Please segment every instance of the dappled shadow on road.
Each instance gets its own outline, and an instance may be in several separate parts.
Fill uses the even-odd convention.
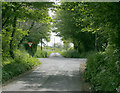
[[[79,73],[76,71],[72,71],[70,72],[66,71],[62,72],[64,71],[55,72],[55,74],[51,73],[43,72],[40,73],[36,71],[37,72],[35,72],[31,75],[27,75],[26,77],[22,78],[20,82],[23,82],[25,86],[20,89],[23,90],[33,90],[40,91],[38,90],[43,91],[89,91],[89,87],[87,83],[84,82],[82,78],[81,78]]]
[[[53,57],[48,58],[39,58],[39,59],[42,63],[42,64],[31,72],[27,74],[15,81],[11,84],[10,84],[4,88],[4,90],[11,91],[89,91],[89,85],[86,83],[84,81],[81,76],[80,69],[80,64],[86,62],[86,59],[71,58],[55,57]]]

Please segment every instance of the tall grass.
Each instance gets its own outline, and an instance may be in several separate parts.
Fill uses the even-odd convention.
[[[80,53],[73,49],[71,50],[64,51],[60,53],[61,55],[67,58],[88,58],[86,57],[92,54],[97,52],[93,51],[85,52]]]
[[[69,51],[64,51],[60,54],[63,56],[67,58],[79,58],[80,56],[80,54],[75,50],[67,50]]]
[[[33,68],[33,67],[38,65],[41,64],[39,60],[35,58],[34,58],[28,54],[28,53],[24,51],[25,52],[22,52],[18,50],[16,50],[15,52],[14,50],[15,58],[14,59],[10,58],[4,58],[4,59],[2,63],[2,81],[3,83],[9,80],[9,79],[13,79],[12,78],[17,76]]]
[[[120,61],[118,59],[118,52],[116,52],[117,50],[110,48],[111,49],[104,51],[106,52],[99,52],[95,54],[89,55],[88,58],[85,71],[84,76],[86,80],[87,81],[91,83],[92,87],[93,90],[98,91],[107,91],[120,92],[120,65],[119,66]]]
[[[37,51],[34,56],[36,58],[44,58],[48,57],[48,53],[45,51],[40,51],[42,50],[38,51]]]

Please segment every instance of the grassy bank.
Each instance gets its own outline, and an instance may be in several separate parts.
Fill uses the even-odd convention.
[[[93,90],[96,91],[105,91],[120,92],[120,67],[119,63],[120,61],[118,59],[118,55],[119,55],[117,50],[112,48],[113,47],[108,47],[110,48],[107,48],[105,52],[99,52],[95,54],[89,55],[88,58],[85,71],[84,76],[86,80],[87,81],[91,83],[92,87]]]
[[[64,51],[60,53],[61,55],[67,58],[87,58],[88,55],[96,53],[94,51],[90,51],[85,53],[86,52],[80,53],[79,53],[75,50],[71,49],[73,50],[70,50]]]
[[[33,68],[33,67],[38,65],[41,64],[39,60],[35,58],[34,58],[24,51],[24,52],[19,51],[21,50],[16,50],[15,52],[14,50],[15,58],[13,59],[9,57],[5,57],[3,58],[2,67],[2,82],[4,83],[10,79],[12,79],[12,78],[17,76]]]

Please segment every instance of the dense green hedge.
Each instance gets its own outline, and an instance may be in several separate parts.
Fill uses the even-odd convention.
[[[36,58],[44,58],[48,57],[48,53],[46,51],[42,51],[40,50],[36,52],[34,56]]]
[[[64,51],[60,54],[63,56],[67,58],[80,58],[80,54],[75,50],[67,50],[69,51]]]
[[[25,72],[26,71],[30,70],[31,69],[35,66],[39,65],[40,63],[40,61],[38,59],[34,58],[27,53],[25,52],[20,52],[19,50],[15,50],[17,51],[14,51],[15,57],[14,59],[10,58],[3,58],[3,60],[2,64],[3,62],[2,67],[2,81],[3,83],[10,79],[11,79],[16,76],[20,75],[20,74]]]
[[[86,66],[86,69],[84,73],[84,76],[87,82],[88,81],[91,83],[92,87],[93,90],[98,91],[120,91],[120,67],[119,65],[120,61],[118,59],[118,50],[115,50],[113,46],[109,46],[108,49],[107,47],[105,52],[99,52],[95,54],[90,55],[88,58]]]
[[[80,53],[73,49],[71,49],[66,51],[60,52],[59,52],[61,55],[67,58],[85,58],[89,55],[95,53],[95,51],[91,51],[85,52]]]

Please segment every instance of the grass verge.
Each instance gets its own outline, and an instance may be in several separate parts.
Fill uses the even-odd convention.
[[[2,82],[4,83],[13,78],[23,73],[24,73],[29,70],[33,68],[33,67],[38,65],[42,63],[38,60],[39,59],[34,58],[27,53],[26,52],[22,52],[18,50],[16,50],[15,52],[14,50],[15,58],[14,59],[10,58],[4,58],[2,64],[3,62],[2,67]]]

